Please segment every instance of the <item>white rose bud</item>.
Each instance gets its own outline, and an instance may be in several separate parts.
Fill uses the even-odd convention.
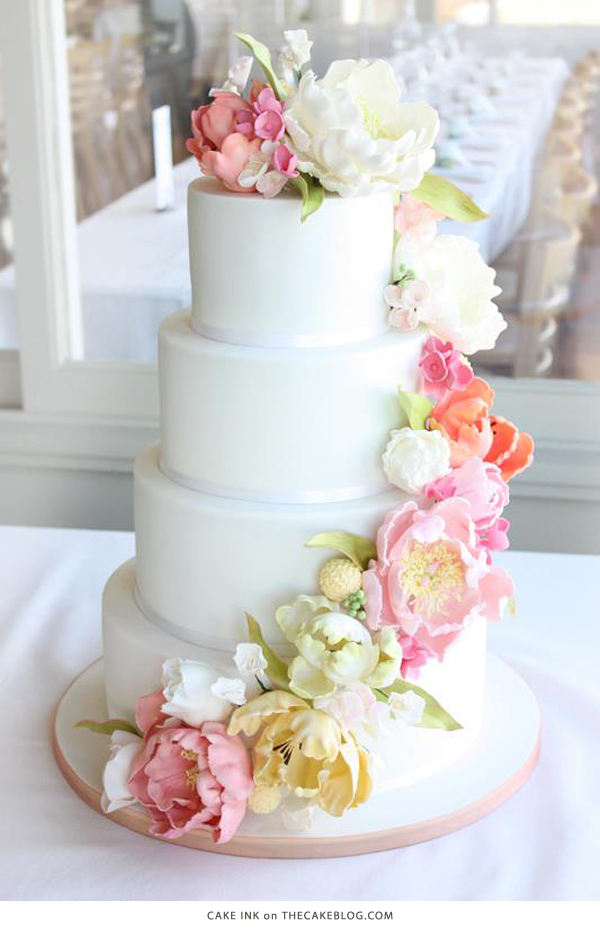
[[[199,662],[174,658],[167,660],[163,665],[163,694],[166,700],[161,709],[165,714],[182,720],[190,726],[196,727],[207,721],[227,721],[232,711],[232,702],[214,693],[211,688],[217,683],[219,676],[212,668]]]
[[[450,472],[450,446],[444,436],[437,430],[416,430],[406,427],[400,430],[393,431],[389,442],[382,458],[384,472],[389,482],[409,494],[416,495],[421,493],[425,485],[442,477]]]

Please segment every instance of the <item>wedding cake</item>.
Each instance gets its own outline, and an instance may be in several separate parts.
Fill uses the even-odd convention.
[[[444,216],[473,221],[484,216],[464,193],[427,173],[433,162],[438,116],[427,104],[403,103],[387,63],[334,62],[321,80],[307,69],[311,44],[300,30],[286,34],[277,74],[265,47],[243,35],[254,56],[239,61],[209,104],[192,113],[193,138],[187,143],[203,170],[187,196],[193,308],[165,319],[159,333],[160,441],[141,453],[134,470],[136,558],[118,569],[106,585],[103,606],[104,662],[111,748],[104,775],[104,811],[139,804],[150,814],[150,832],[168,838],[208,827],[217,843],[229,840],[249,816],[310,830],[311,816],[340,816],[380,792],[400,789],[451,765],[477,740],[484,706],[486,622],[499,619],[513,592],[510,577],[492,563],[492,552],[507,547],[508,480],[532,461],[532,439],[491,410],[493,391],[473,373],[467,355],[492,346],[505,324],[492,299],[499,292],[473,241],[437,231]],[[266,75],[243,97],[254,57]]]

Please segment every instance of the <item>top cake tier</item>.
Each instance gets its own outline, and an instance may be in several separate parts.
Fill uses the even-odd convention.
[[[193,300],[192,320],[194,329],[206,337],[229,343],[254,346],[285,347],[343,345],[373,338],[387,329],[383,290],[390,280],[393,248],[393,204],[389,193],[353,198],[327,196],[321,209],[304,223],[300,223],[298,196],[284,191],[274,199],[229,192],[212,179],[200,178],[189,185],[188,198],[190,262]]]

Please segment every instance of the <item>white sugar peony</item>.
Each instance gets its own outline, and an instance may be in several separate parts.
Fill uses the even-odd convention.
[[[233,702],[219,694],[215,694],[212,689],[219,679],[218,673],[208,666],[196,661],[175,658],[164,661],[162,683],[165,702],[162,706],[163,713],[181,719],[190,726],[196,727],[207,721],[226,721],[231,714]]]
[[[411,690],[402,694],[392,693],[389,697],[388,702],[388,706],[392,712],[395,719],[403,722],[408,726],[416,726],[422,719],[425,706],[425,700],[415,692]]]
[[[380,190],[393,189],[409,191],[417,187],[434,161],[433,142],[440,126],[436,111],[426,103],[400,103],[400,91],[390,64],[380,60],[370,64],[366,61],[343,60],[332,63],[324,77],[318,80],[310,70],[302,76],[297,90],[288,100],[284,116],[291,147],[299,159],[298,167],[319,179],[325,189],[346,196],[366,195]]]
[[[103,793],[101,799],[101,807],[104,813],[111,813],[122,808],[136,803],[128,788],[127,783],[132,768],[133,762],[144,745],[143,739],[126,731],[116,730],[111,735],[109,758],[104,768],[103,777]]]
[[[483,262],[477,243],[463,236],[439,235],[430,243],[420,242],[411,237],[401,237],[395,250],[394,267],[403,265],[415,272],[416,278],[427,283],[429,290],[427,304],[420,313],[419,322],[426,323],[432,333],[442,339],[451,341],[456,349],[466,354],[492,349],[499,335],[506,327],[506,323],[493,300],[501,291],[494,283],[495,271]]]
[[[389,482],[409,494],[416,495],[421,493],[426,485],[449,473],[451,453],[449,443],[439,430],[414,430],[408,427],[393,432],[382,458],[384,472]]]

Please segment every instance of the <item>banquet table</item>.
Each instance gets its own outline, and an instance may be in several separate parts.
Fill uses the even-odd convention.
[[[314,860],[237,860],[170,845],[130,832],[91,810],[68,787],[54,762],[50,739],[54,705],[73,678],[101,654],[100,601],[102,588],[110,572],[134,553],[133,534],[77,530],[0,527],[1,650],[0,663],[2,764],[0,774],[3,815],[0,836],[0,898],[14,900],[210,900],[214,901],[501,900],[593,900],[598,898],[598,837],[600,833],[600,793],[598,789],[600,714],[600,629],[591,595],[600,570],[600,558],[594,556],[511,552],[497,558],[513,575],[517,586],[517,616],[489,626],[490,647],[524,676],[539,698],[543,715],[542,750],[536,771],[518,794],[485,819],[461,831],[419,846],[344,859]]]
[[[156,333],[162,318],[191,304],[187,243],[186,188],[198,175],[198,165],[192,157],[177,165],[174,171],[175,194],[172,208],[158,213],[155,209],[155,183],[150,180],[78,224],[79,273],[81,288],[85,358],[92,360],[107,359],[150,361],[156,359]],[[527,215],[530,200],[534,162],[552,118],[569,67],[562,58],[524,58],[506,87],[494,100],[495,113],[474,120],[471,139],[460,143],[473,163],[471,168],[433,169],[466,190],[491,217],[485,222],[473,224],[446,222],[441,229],[444,233],[463,234],[478,241],[484,259],[490,263],[511,241]],[[14,268],[10,266],[0,271],[0,348],[17,348]]]

